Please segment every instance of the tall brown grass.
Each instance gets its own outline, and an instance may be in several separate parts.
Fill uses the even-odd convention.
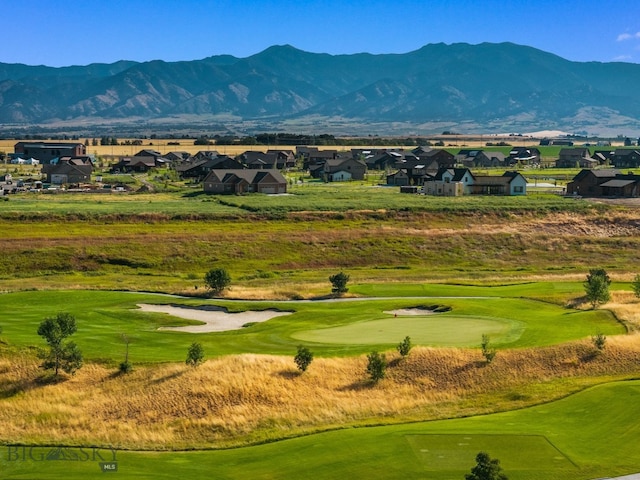
[[[386,353],[390,362],[387,377],[374,386],[366,379],[366,357],[315,359],[306,373],[300,374],[290,357],[246,354],[210,360],[196,369],[179,364],[136,367],[130,375],[118,375],[100,365],[89,365],[64,382],[44,384],[35,360],[25,356],[0,359],[0,442],[92,444],[132,448],[168,449],[233,446],[288,437],[304,433],[345,426],[455,417],[509,409],[551,400],[592,384],[616,378],[628,378],[640,374],[640,335],[609,338],[604,351],[599,354],[588,339],[552,347],[500,351],[492,364],[485,364],[479,351],[447,348],[414,348],[405,361],[394,352]]]

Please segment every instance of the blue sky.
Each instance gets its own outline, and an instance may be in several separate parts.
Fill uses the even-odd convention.
[[[140,61],[159,59],[167,61],[192,60],[220,54],[248,57],[272,45],[289,44],[306,51],[332,54],[369,53],[406,53],[429,43],[455,43],[510,42],[535,47],[574,61],[620,61],[640,63],[640,0],[515,0],[509,1],[481,0],[296,0],[152,0],[74,0],[54,2],[47,0],[2,0],[3,34],[0,44],[0,62],[55,66],[82,65],[96,62],[109,63],[122,59]]]

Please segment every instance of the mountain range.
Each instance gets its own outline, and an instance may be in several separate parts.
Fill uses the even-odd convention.
[[[429,133],[445,129],[467,132],[496,132],[553,129],[603,135],[619,134],[636,135],[640,125],[640,65],[627,63],[573,62],[535,48],[508,43],[460,44],[430,44],[406,54],[367,54],[333,55],[305,52],[288,45],[271,47],[246,59],[223,54],[193,61],[170,62],[158,61],[143,62],[121,61],[111,64],[96,64],[60,68],[0,63],[0,125],[87,125],[158,121],[177,125],[193,121],[228,123],[240,122],[260,129],[271,124],[275,128],[327,129],[333,126],[345,131],[388,130]]]

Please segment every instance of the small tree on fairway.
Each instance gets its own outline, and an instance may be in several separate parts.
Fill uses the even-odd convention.
[[[217,269],[212,269],[206,273],[204,280],[207,287],[215,294],[221,293],[224,289],[228,287],[231,281],[230,275],[228,273],[224,268],[215,268]]]
[[[640,274],[639,274],[634,277],[634,278],[631,285],[634,293],[637,298],[640,298]]]
[[[294,356],[294,361],[301,372],[305,372],[311,363],[313,359],[313,353],[306,347],[299,345],[297,348],[297,353],[295,357]]]
[[[502,472],[502,468],[498,459],[491,459],[488,453],[484,452],[479,452],[476,457],[476,466],[471,469],[471,473],[465,475],[465,480],[508,480],[508,477]]]
[[[609,286],[611,281],[608,275],[604,269],[591,269],[588,274],[584,283],[584,286],[587,300],[591,303],[593,309],[595,309],[598,304],[605,303],[610,300]]]
[[[493,346],[491,345],[490,338],[487,334],[483,334],[482,337],[481,346],[482,354],[485,359],[487,364],[491,363],[496,356],[497,352]]]
[[[188,350],[187,358],[185,363],[190,366],[195,368],[199,366],[204,360],[204,349],[200,343],[195,342],[191,344]]]
[[[409,354],[412,347],[411,341],[409,336],[406,336],[397,346],[397,350],[403,358],[406,358]]]
[[[58,376],[60,368],[67,373],[72,374],[77,370],[82,367],[83,361],[82,355],[76,344],[72,342],[65,342],[66,338],[75,333],[77,329],[75,317],[67,313],[60,313],[53,317],[47,318],[41,322],[37,331],[38,335],[44,338],[49,346],[49,351],[42,355],[44,361],[41,366],[43,369],[53,369],[55,376]]]
[[[366,370],[371,380],[374,384],[385,377],[386,363],[386,359],[384,355],[377,352],[378,351],[373,351],[367,356],[368,362]]]
[[[338,295],[345,293],[349,290],[346,286],[350,278],[349,275],[342,272],[339,273],[331,276],[330,275],[329,279],[332,285],[332,293]]]

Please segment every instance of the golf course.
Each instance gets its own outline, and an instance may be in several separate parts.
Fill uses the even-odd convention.
[[[362,185],[335,189],[351,202],[343,209],[311,212],[310,204],[335,209],[335,197],[325,186],[292,188],[293,201],[261,195],[223,199],[174,193],[130,195],[128,203],[77,196],[14,197],[0,214],[4,260],[0,270],[0,478],[96,478],[113,473],[120,478],[389,478],[464,479],[482,450],[499,460],[509,479],[596,479],[640,472],[640,401],[640,302],[634,293],[638,245],[636,210],[578,202],[564,203],[549,197],[508,202],[505,210],[479,199],[385,211],[366,210],[357,197]],[[64,314],[76,321],[69,339],[82,354],[82,363],[72,374],[41,369],[49,345],[42,334],[43,321]],[[585,278],[592,268],[604,268],[611,278],[608,300],[591,304],[585,295]],[[232,283],[216,293],[206,286],[205,274],[214,267],[229,271]],[[384,376],[373,380],[368,362],[374,351],[385,359]],[[333,292],[329,278],[339,271],[348,275],[347,291]],[[313,355],[303,370],[295,359],[302,346]],[[196,362],[184,363],[194,344],[204,356]],[[89,214],[74,215],[84,198]],[[399,344],[409,337],[411,349],[402,354]],[[303,202],[290,211],[282,208],[283,202]],[[185,204],[201,209],[188,217]],[[394,202],[402,201],[386,191],[380,194]],[[170,199],[164,212],[161,198]]]

